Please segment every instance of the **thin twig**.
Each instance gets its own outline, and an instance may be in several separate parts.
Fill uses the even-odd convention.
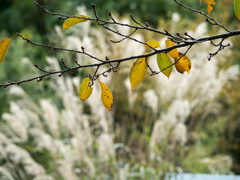
[[[138,30],[136,28],[134,31],[130,33],[127,37],[122,38],[121,40],[117,41],[109,40],[113,43],[119,43],[123,41],[132,35]]]
[[[111,72],[111,70],[116,71],[116,67],[122,62],[135,59],[142,58],[146,58],[162,52],[168,52],[174,49],[188,46],[187,51],[182,55],[184,56],[190,49],[194,44],[201,43],[209,41],[215,46],[219,46],[219,49],[214,53],[210,54],[210,56],[214,56],[220,51],[230,45],[224,45],[222,44],[225,39],[232,36],[240,35],[240,31],[231,31],[222,25],[218,23],[211,17],[201,12],[185,6],[180,3],[176,0],[173,1],[184,7],[193,11],[201,14],[212,20],[215,24],[212,25],[217,25],[224,28],[228,33],[205,37],[196,39],[190,36],[187,33],[184,35],[188,37],[183,37],[179,35],[175,36],[170,33],[166,30],[164,32],[151,28],[145,22],[146,26],[135,26],[118,22],[112,18],[111,18],[113,22],[103,20],[98,18],[96,10],[94,4],[93,7],[94,13],[96,18],[87,18],[85,19],[95,21],[104,28],[108,30],[125,38],[127,38],[136,42],[147,45],[147,43],[142,42],[129,36],[132,34],[127,36],[120,33],[108,27],[107,25],[126,26],[124,27],[134,28],[133,33],[138,30],[145,30],[150,31],[167,36],[178,42],[179,44],[163,49],[158,49],[152,48],[154,51],[150,53],[141,55],[127,57],[123,58],[108,60],[108,58],[104,61],[85,52],[84,47],[81,47],[82,51],[73,50],[69,49],[61,48],[48,45],[40,44],[34,42],[24,37],[20,33],[15,34],[19,36],[24,40],[31,44],[44,47],[53,50],[61,50],[68,51],[76,53],[80,53],[96,60],[100,62],[93,64],[81,65],[75,60],[77,66],[71,68],[67,66],[63,63],[66,69],[57,71],[47,71],[41,68],[37,65],[35,65],[39,70],[45,73],[45,74],[25,80],[14,82],[9,81],[5,84],[0,84],[0,87],[7,87],[15,84],[19,85],[23,83],[35,80],[40,81],[45,77],[55,74],[59,74],[59,76],[65,73],[70,71],[74,72],[79,69],[84,68],[93,67],[97,67],[93,77],[95,76],[97,77],[100,75],[105,75],[108,71]],[[35,2],[35,4],[48,14],[62,16],[68,18],[73,17],[80,18],[75,16],[70,16],[59,13],[53,13],[46,10],[41,6]],[[109,64],[111,67],[106,71],[97,75],[98,68],[105,64]],[[151,70],[150,66],[147,64],[150,69],[154,74],[151,75],[157,74],[172,66],[178,62],[181,58],[181,57],[170,66],[165,68],[161,71],[157,73]],[[216,45],[211,41],[217,39],[222,39],[222,41]],[[114,67],[111,63],[115,62],[119,64]],[[85,18],[80,17],[84,20]]]
[[[148,57],[145,57],[145,61],[149,70],[150,70],[152,74],[156,73],[156,71],[153,71],[151,67],[150,66],[147,61]]]
[[[126,38],[130,39],[138,43],[145,45],[149,47],[153,50],[156,51],[156,49],[150,45],[144,42],[138,40],[129,36],[125,35],[122,34],[117,31],[114,30],[102,24],[100,24],[101,26],[110,31],[116,34],[118,34],[118,35],[123,37]]]
[[[146,27],[144,26],[135,20],[135,19],[132,14],[130,16],[133,21],[137,24],[142,27]]]
[[[104,62],[104,61],[85,52],[83,46],[82,49],[83,51],[82,52],[80,51],[69,49],[56,47],[54,46],[41,44],[34,42],[24,37],[19,33],[15,34],[21,37],[21,38],[29,43],[39,46],[41,46],[51,50],[62,50],[76,53],[80,53],[88,56],[98,61],[103,62]]]
[[[206,17],[207,19],[205,20],[211,24],[211,25],[215,25],[219,26],[223,28],[228,32],[230,33],[233,31],[231,31],[221,24],[219,23],[213,18],[202,12],[186,6],[183,4],[182,4],[176,0],[174,0],[177,4],[187,9],[200,14]],[[211,23],[208,19],[212,20],[214,23]]]

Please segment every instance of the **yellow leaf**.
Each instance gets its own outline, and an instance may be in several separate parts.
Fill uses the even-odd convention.
[[[100,81],[99,80],[101,87],[102,92],[101,95],[102,101],[104,106],[110,111],[111,111],[113,104],[113,97],[111,92],[107,85]]]
[[[178,57],[178,50],[176,49],[174,49],[168,52],[168,54],[174,59]],[[172,41],[168,39],[168,40],[165,41],[166,45],[167,48],[175,45]]]
[[[63,24],[63,28],[62,31],[78,23],[87,21],[87,19],[72,18],[69,18],[65,20]],[[87,16],[81,15],[76,15],[77,17],[81,17],[88,18]]]
[[[208,10],[207,8],[208,12],[209,16],[211,11],[212,11],[213,7],[212,8],[211,4],[215,5],[215,4],[214,0],[204,0],[204,2],[206,2],[208,6]]]
[[[200,6],[202,2],[202,1],[203,0],[200,0]]]
[[[80,98],[81,100],[85,100],[89,98],[92,93],[93,87],[91,87],[90,88],[89,83],[91,84],[90,78],[88,77],[86,78],[82,81],[82,82],[80,86],[79,93]]]
[[[240,1],[238,0],[234,0],[234,6],[235,14],[240,21]]]
[[[160,47],[160,45],[158,41],[154,40],[151,40],[146,43],[148,44],[154,48],[156,48]],[[150,46],[144,45],[145,47],[149,47]]]
[[[183,56],[183,54],[181,53],[179,53],[178,58],[175,59],[175,66],[178,72],[183,74],[184,71],[187,71],[189,75],[190,68],[191,70],[191,62],[188,58],[187,56]],[[176,61],[181,57],[182,57],[177,63]]]
[[[158,53],[157,56],[157,62],[160,69],[161,70],[165,69],[163,68],[168,68],[163,71],[161,72],[168,77],[168,79],[172,71],[172,66],[169,65],[172,65],[172,62],[169,56],[165,53]]]
[[[0,41],[0,63],[4,60],[5,56],[6,56],[10,46],[11,38],[7,38],[7,37],[3,39]]]
[[[130,79],[131,87],[131,91],[142,81],[145,76],[147,69],[147,65],[145,61],[145,58],[139,58],[133,65],[130,72]],[[147,60],[148,63],[149,59],[149,57]],[[143,53],[146,54],[148,53]]]

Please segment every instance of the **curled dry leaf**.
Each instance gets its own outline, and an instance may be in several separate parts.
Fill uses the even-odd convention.
[[[170,75],[172,71],[172,62],[169,56],[165,53],[158,53],[157,56],[157,61],[159,68],[162,72],[165,75],[169,78]],[[165,69],[166,68],[168,69]],[[163,70],[164,69],[166,70]]]
[[[160,49],[160,45],[158,41],[154,40],[150,40],[146,43],[148,44],[152,47],[154,48],[158,48],[159,47]],[[146,47],[150,47],[148,45],[144,45]]]
[[[63,28],[62,31],[78,23],[87,21],[87,19],[73,18],[69,18],[65,20],[63,24]],[[88,18],[87,16],[83,15],[76,15],[74,16]]]
[[[88,77],[86,78],[82,81],[82,82],[80,86],[79,93],[80,98],[81,100],[85,100],[89,98],[92,93],[93,87],[91,87],[90,88],[89,83],[91,84],[91,81],[89,77]]]
[[[141,58],[137,59],[137,60],[133,65],[130,72],[130,79],[131,87],[131,91],[142,81],[145,76],[147,69],[147,65],[145,60],[146,58],[144,57],[145,58]],[[147,58],[147,62],[149,61],[149,58]],[[143,53],[146,54],[148,53]]]
[[[0,41],[0,63],[3,61],[6,56],[10,46],[11,40],[11,38],[7,38],[7,37],[3,39]]]
[[[168,52],[168,54],[174,59],[178,57],[178,50],[176,49],[174,49]],[[167,48],[175,45],[172,41],[168,39],[168,40],[165,41],[166,46]]]
[[[207,9],[209,16],[211,11],[212,11],[213,7],[211,5],[215,5],[215,1],[214,0],[204,0],[204,2],[206,2],[208,6],[208,9]],[[200,6],[202,2],[202,0],[200,0]],[[236,0],[235,0],[236,1]],[[237,1],[238,1],[238,0]]]
[[[207,4],[208,6],[208,10],[207,8],[209,16],[210,14],[211,10],[212,12],[213,6],[212,8],[211,4],[215,5],[215,4],[214,0],[204,0]]]
[[[184,55],[184,57],[182,53],[179,53],[178,56],[179,57],[175,59],[175,66],[178,72],[183,74],[185,70],[186,72],[187,70],[188,74],[189,74],[191,67],[191,62],[188,57]],[[181,57],[182,57],[178,62],[177,60]]]
[[[107,85],[100,81],[99,82],[101,86],[102,93],[101,94],[102,101],[104,106],[110,111],[111,111],[113,104],[113,97],[111,92]]]

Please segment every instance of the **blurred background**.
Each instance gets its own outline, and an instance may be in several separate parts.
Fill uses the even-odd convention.
[[[100,76],[100,80],[106,83],[112,91],[114,99],[113,109],[110,113],[102,104],[100,86],[96,83],[91,97],[82,103],[78,96],[78,91],[81,81],[90,74],[95,72],[91,68],[78,70],[75,75],[69,73],[64,75],[60,78],[56,76],[44,78],[42,82],[35,81],[1,89],[0,97],[1,101],[0,112],[0,176],[2,180],[47,180],[60,179],[64,180],[91,179],[107,180],[116,179],[122,180],[129,179],[164,179],[166,173],[175,172],[214,174],[240,174],[240,93],[239,72],[240,36],[227,39],[225,43],[230,43],[231,47],[223,50],[208,63],[207,59],[208,53],[218,50],[209,43],[199,44],[193,47],[187,55],[193,64],[190,74],[180,74],[174,69],[169,79],[162,74],[155,76],[151,76],[149,71],[142,83],[131,92],[129,77],[130,70],[134,61],[123,63],[119,66],[118,72],[109,74],[107,78]],[[146,51],[145,47],[128,39],[115,45],[109,41],[122,39],[106,31],[92,22],[84,22],[61,32],[62,21],[57,20],[55,16],[43,13],[31,0],[18,1],[14,0],[0,0],[0,39],[11,37],[18,31],[25,37],[39,43],[72,49],[81,50],[81,46],[85,46],[85,51],[102,59],[106,56],[110,59],[121,58],[141,54]],[[134,24],[128,15],[132,14],[139,22],[148,22],[149,26],[160,30],[167,29],[170,33],[187,32],[195,38],[224,33],[223,29],[207,24],[204,17],[182,8],[173,1],[165,0],[122,0],[117,3],[110,0],[86,0],[64,1],[38,0],[37,2],[51,12],[60,12],[64,14],[73,15],[79,14],[94,18],[90,3],[95,3],[97,12],[100,18],[108,20],[107,12],[111,11],[115,19],[124,23]],[[65,68],[60,62],[61,58],[70,66],[76,66],[75,59],[81,64],[93,63],[93,60],[81,55],[62,51],[54,51],[28,44],[19,37],[14,37],[7,56],[0,66],[0,84],[5,84],[7,80],[16,81],[27,79],[42,74],[32,65],[37,64],[47,70],[57,70]],[[211,16],[231,30],[240,29],[240,21],[234,16],[233,1],[223,0],[215,3]],[[146,42],[152,39],[159,41],[164,48],[166,37],[149,32],[139,31],[132,37]],[[201,7],[198,0],[181,0],[185,5],[207,13],[207,5],[203,2]],[[151,67],[157,71],[156,57],[151,57],[150,62]],[[130,33],[129,29],[122,27],[113,27],[126,35]],[[108,67],[102,67],[99,71],[104,71]],[[185,48],[180,48],[179,52],[184,52]]]

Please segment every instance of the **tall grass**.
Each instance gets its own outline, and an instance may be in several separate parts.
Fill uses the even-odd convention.
[[[113,112],[108,112],[101,103],[99,85],[95,83],[93,93],[87,101],[80,102],[78,95],[78,89],[81,81],[88,73],[92,73],[95,69],[87,69],[79,71],[75,77],[65,74],[62,78],[54,77],[43,81],[49,84],[54,91],[57,98],[44,98],[34,101],[32,97],[35,94],[27,94],[21,87],[15,86],[9,88],[9,94],[16,99],[10,102],[10,108],[8,113],[3,113],[0,128],[0,179],[30,179],[40,180],[63,179],[69,180],[86,179],[158,179],[168,172],[178,172],[229,173],[232,163],[232,158],[226,154],[219,154],[215,156],[213,152],[217,148],[212,137],[207,137],[201,130],[205,123],[213,118],[219,123],[218,114],[223,108],[218,102],[218,96],[224,86],[239,79],[239,71],[237,66],[221,67],[221,63],[225,63],[231,55],[231,50],[227,49],[223,51],[210,62],[206,61],[207,53],[214,52],[214,48],[208,44],[200,44],[189,52],[188,56],[192,62],[192,68],[189,74],[180,74],[174,70],[169,79],[162,75],[151,77],[147,76],[143,82],[131,93],[130,89],[129,74],[133,62],[128,62],[120,65],[118,73],[109,74],[108,78],[101,78],[101,80],[108,84],[114,95]],[[60,27],[55,27],[56,34],[51,36],[55,43],[61,46],[77,50],[84,46],[86,52],[102,58],[106,56],[110,58],[120,58],[144,53],[144,46],[128,40],[118,44],[109,44],[108,39],[120,39],[115,35],[110,35],[100,30],[92,29],[89,23],[71,28],[67,32],[72,36],[66,36],[61,32]],[[79,55],[75,55],[65,52],[61,52],[55,57],[46,57],[48,71],[61,69],[59,59],[63,57],[67,64],[72,65],[76,58],[80,64],[93,63],[92,59]],[[188,33],[196,37],[206,35],[206,24],[202,23]],[[152,57],[149,62],[153,69],[157,69],[156,57]],[[22,59],[31,69],[33,65],[27,58]],[[117,31],[124,31],[124,34],[128,34],[130,30],[120,27]],[[135,38],[142,40],[145,38],[141,35],[136,33]],[[84,15],[84,8],[80,6],[79,11]],[[159,39],[162,46],[165,39]],[[152,37],[148,33],[146,37]],[[123,19],[127,24],[128,20]],[[213,140],[213,145],[209,145]]]

